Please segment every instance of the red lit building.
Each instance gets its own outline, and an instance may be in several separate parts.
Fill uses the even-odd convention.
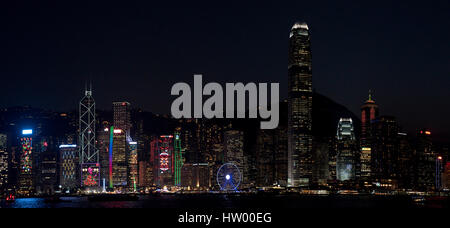
[[[379,110],[378,106],[372,98],[372,94],[369,90],[369,97],[367,101],[363,105],[361,108],[361,157],[360,159],[361,163],[360,174],[362,178],[367,180],[371,175],[372,170],[371,166],[372,154],[372,122],[378,118],[379,114]]]

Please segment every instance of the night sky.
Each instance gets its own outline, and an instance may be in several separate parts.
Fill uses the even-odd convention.
[[[425,127],[430,128],[439,137],[450,137],[450,2],[446,1],[296,1],[289,4],[284,1],[278,5],[267,5],[261,1],[243,4],[224,2],[220,4],[171,2],[163,5],[152,3],[129,4],[125,1],[119,4],[109,2],[95,3],[55,3],[8,1],[0,4],[0,107],[27,105],[63,111],[76,109],[82,96],[85,82],[92,79],[94,88],[94,96],[100,109],[111,109],[112,101],[125,100],[131,102],[133,106],[157,113],[169,113],[171,100],[170,91],[172,84],[181,81],[192,83],[194,73],[204,73],[204,82],[281,82],[281,97],[287,97],[287,73],[288,39],[290,28],[297,20],[309,23],[312,35],[313,69],[313,83],[316,91],[346,106],[359,116],[359,108],[366,98],[369,89],[373,89],[382,115],[394,115],[407,130]]]

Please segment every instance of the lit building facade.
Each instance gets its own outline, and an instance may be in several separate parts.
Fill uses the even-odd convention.
[[[105,181],[105,186],[109,186],[110,179],[109,172],[109,157],[110,137],[111,139],[110,130],[110,124],[106,121],[105,120],[102,124],[102,129],[98,131],[97,143],[97,147],[99,151],[100,173],[100,180],[102,185],[103,185],[103,181]]]
[[[416,188],[423,191],[430,190],[435,190],[436,159],[437,155],[433,150],[432,135],[431,131],[425,129],[422,130],[418,131],[417,137],[417,141],[415,157],[416,158],[415,165],[415,169],[417,174],[416,177]]]
[[[350,118],[341,118],[338,124],[337,130],[336,141],[336,152],[337,150],[336,159],[336,179],[339,181],[350,181],[356,179],[356,166],[357,162],[356,158],[359,154],[356,139],[354,132],[353,120]]]
[[[34,155],[33,144],[33,130],[27,129],[22,131],[22,135],[20,138],[20,148],[21,146],[20,155],[19,181],[19,189],[18,193],[22,195],[29,195],[34,193],[35,182],[34,180],[33,159]]]
[[[153,177],[153,172],[154,174],[153,167],[154,163],[152,159],[151,148],[151,137],[144,134],[142,129],[137,139],[138,143],[137,147],[138,155],[139,166],[138,167],[139,171],[138,175],[139,179],[138,183],[141,191],[148,189],[154,186]]]
[[[398,182],[398,162],[399,158],[398,143],[398,138],[399,128],[395,117],[391,116],[381,116],[371,123],[372,136],[372,159],[371,168],[372,176],[378,185],[380,185],[385,188],[392,189],[396,189]]]
[[[309,29],[307,23],[296,23],[291,29],[289,45],[288,85],[288,178],[288,187],[305,187],[309,186],[312,179],[312,168],[313,164],[312,157],[312,101],[313,97],[312,84],[312,61],[310,35]]]
[[[127,160],[128,160],[128,184],[129,188],[133,191],[137,191],[137,187],[139,186],[139,169],[138,165],[139,165],[138,161],[138,157],[137,142],[129,142],[128,144],[129,148],[129,152]]]
[[[145,190],[154,186],[153,179],[153,163],[152,163],[148,161],[139,161],[139,184],[140,190]]]
[[[314,158],[315,163],[313,171],[314,183],[318,184],[315,186],[328,186],[336,182],[336,155],[335,150],[336,150],[334,142],[336,141],[335,136],[333,137],[318,137],[314,139],[314,148],[313,146],[314,155],[313,160]]]
[[[371,132],[372,122],[379,117],[379,110],[378,106],[373,99],[371,91],[369,91],[369,97],[367,101],[362,105],[361,110],[361,138],[360,142],[361,146],[361,154],[360,159],[361,165],[360,172],[361,178],[367,180],[370,178],[371,174],[372,149],[372,130]]]
[[[39,178],[40,179],[39,184],[39,193],[45,195],[53,195],[55,192],[60,190],[58,184],[59,182],[57,166],[58,164],[57,157],[57,153],[48,146],[44,149],[46,150],[40,151],[40,165],[39,169],[40,173]],[[49,145],[46,141],[44,145]]]
[[[256,184],[261,187],[270,186],[274,185],[276,183],[275,170],[275,150],[276,148],[274,130],[259,130],[256,141],[256,153],[257,173]]]
[[[98,163],[94,163],[90,164],[84,163],[81,167],[81,172],[82,180],[81,182],[82,186],[87,187],[96,187],[100,186],[100,164]]]
[[[173,178],[174,170],[174,135],[162,135],[154,143],[153,148],[155,152],[156,165],[155,167],[157,174],[155,177],[156,179],[156,185],[159,187],[169,186],[173,186],[174,182]]]
[[[79,165],[78,150],[77,145],[60,145],[59,148],[60,154],[59,159],[60,157],[60,184],[63,192],[72,192],[80,186],[78,177],[79,169]]]
[[[8,161],[9,161],[8,157],[7,144],[7,135],[5,134],[0,134],[0,191],[6,188],[8,184],[8,176],[9,166]]]
[[[174,144],[174,185],[176,186],[180,186],[181,184],[181,169],[183,165],[183,161],[182,150],[180,133],[178,132],[175,133]]]
[[[126,136],[127,136],[127,140],[130,136],[131,126],[131,106],[129,102],[114,102],[113,105],[113,120],[114,120],[113,124],[115,128],[116,129],[120,129],[124,131]]]
[[[114,128],[113,131],[112,155],[112,181],[114,187],[127,187],[128,173],[127,150],[126,132],[120,129]]]
[[[443,186],[443,184],[442,179],[445,168],[444,169],[444,164],[443,157],[439,155],[436,158],[436,163],[435,180],[435,190],[439,191],[442,190]]]
[[[229,130],[224,132],[224,141],[223,139],[224,147],[224,157],[225,163],[232,163],[236,165],[239,169],[242,176],[241,187],[242,188],[248,187],[250,183],[249,182],[249,176],[248,178],[249,172],[248,159],[244,153],[244,132],[237,130]]]
[[[80,134],[79,139],[80,155],[81,177],[81,183],[82,187],[94,187],[94,183],[100,187],[100,184],[97,178],[96,173],[92,173],[93,171],[95,172],[99,171],[99,154],[96,148],[96,104],[92,94],[92,85],[89,91],[86,87],[85,95],[80,102],[79,107],[79,130]],[[96,180],[90,180],[95,176]]]
[[[256,186],[261,187],[278,186],[278,185],[286,187],[287,175],[287,126],[283,125],[279,125],[278,129],[268,130],[259,130],[256,139],[256,151],[255,155],[256,169]]]
[[[180,186],[181,186],[188,189],[189,190],[208,190],[211,186],[210,170],[209,165],[208,163],[194,163],[196,164],[185,163],[181,169],[181,181]]]

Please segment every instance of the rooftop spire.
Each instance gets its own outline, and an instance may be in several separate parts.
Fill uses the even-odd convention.
[[[87,81],[85,81],[85,96],[92,96],[92,83],[90,80],[89,85],[89,90],[88,88]]]
[[[372,99],[372,91],[373,90],[369,89],[369,96],[368,100],[370,101],[374,101]]]

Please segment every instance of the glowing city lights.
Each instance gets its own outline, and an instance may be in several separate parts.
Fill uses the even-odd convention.
[[[78,146],[76,145],[61,145],[59,146],[60,150],[62,148],[75,148]]]
[[[22,135],[32,135],[33,134],[33,130],[31,129],[25,129],[23,130],[22,131]]]

